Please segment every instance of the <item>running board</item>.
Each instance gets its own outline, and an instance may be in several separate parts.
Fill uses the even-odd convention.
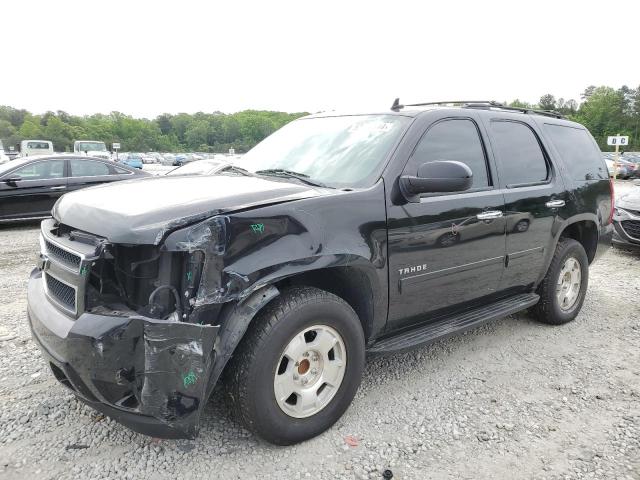
[[[372,356],[407,350],[429,343],[478,326],[488,321],[507,316],[535,305],[539,300],[539,295],[532,293],[520,294],[468,311],[443,318],[437,321],[408,330],[404,331],[393,336],[379,341],[366,351]]]

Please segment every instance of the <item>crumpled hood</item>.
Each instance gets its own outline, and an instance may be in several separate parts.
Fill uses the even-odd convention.
[[[619,198],[616,202],[616,206],[623,208],[627,208],[632,210],[636,210],[640,211],[640,186],[636,186],[633,191],[626,194]]]
[[[117,182],[84,189],[63,195],[54,206],[52,214],[56,220],[71,227],[104,237],[114,243],[147,244],[158,244],[169,231],[214,215],[231,211],[329,194],[332,190],[299,184],[256,177],[242,176],[218,175],[214,176],[164,176]]]

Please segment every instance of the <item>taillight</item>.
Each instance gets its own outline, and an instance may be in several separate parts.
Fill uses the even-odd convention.
[[[611,204],[610,213],[609,217],[608,224],[612,223],[614,214],[615,206],[614,186],[613,179],[610,178],[610,186]]]

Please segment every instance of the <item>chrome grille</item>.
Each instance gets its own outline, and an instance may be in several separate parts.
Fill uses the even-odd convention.
[[[56,260],[66,266],[76,271],[79,271],[81,263],[81,258],[80,256],[61,248],[60,247],[45,239],[45,245],[47,253],[50,257]]]
[[[62,305],[75,313],[76,309],[76,292],[75,288],[59,280],[48,273],[45,273],[45,278],[47,291],[52,298]]]
[[[621,222],[621,226],[628,235],[636,239],[640,239],[640,220],[625,220]]]

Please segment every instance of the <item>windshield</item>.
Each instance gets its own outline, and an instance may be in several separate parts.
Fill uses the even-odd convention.
[[[87,151],[106,151],[106,146],[104,142],[79,142],[78,145],[77,149],[82,152]]]
[[[253,172],[278,169],[301,174],[316,182],[335,187],[368,186],[377,180],[386,157],[397,140],[410,122],[411,118],[394,115],[364,115],[356,116],[322,117],[297,120],[280,129],[253,148],[237,162],[238,166]]]
[[[221,164],[221,162],[196,161],[175,169],[167,173],[167,175],[177,175],[200,174],[207,174],[214,168]]]

